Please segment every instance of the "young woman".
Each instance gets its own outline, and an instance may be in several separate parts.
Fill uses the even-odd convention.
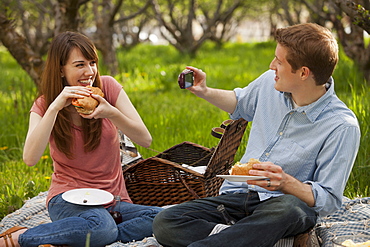
[[[152,235],[152,220],[161,208],[133,204],[126,190],[121,168],[118,135],[118,128],[134,142],[145,147],[149,147],[152,141],[151,136],[142,120],[120,84],[114,78],[107,76],[100,76],[98,70],[98,58],[95,46],[88,38],[81,34],[73,32],[64,32],[55,37],[50,47],[40,87],[40,95],[33,104],[30,115],[29,128],[25,143],[23,157],[26,164],[33,167],[39,160],[48,144],[53,162],[54,171],[50,188],[48,193],[47,204],[49,214],[53,222],[30,229],[13,228],[8,231],[4,239],[0,239],[0,246],[5,246],[5,241],[14,241],[15,246],[37,246],[43,244],[77,246],[84,246],[88,234],[90,238],[90,246],[104,246],[116,241],[128,242],[134,240],[139,240]],[[74,204],[66,201],[62,198],[62,194],[67,191],[80,188],[91,188],[104,190],[121,197],[121,203],[115,209],[121,212],[123,222],[117,225],[109,212],[112,204],[95,206]],[[73,99],[81,99],[90,95],[100,103],[90,115],[79,114],[71,103]],[[90,88],[86,87],[91,85],[102,89],[104,97],[92,93]]]

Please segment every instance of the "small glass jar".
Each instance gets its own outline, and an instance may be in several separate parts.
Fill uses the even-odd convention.
[[[115,220],[116,224],[122,223],[122,216],[120,212],[119,211],[119,206],[121,199],[121,197],[117,195],[118,196],[114,196],[114,203],[109,212],[113,218]]]

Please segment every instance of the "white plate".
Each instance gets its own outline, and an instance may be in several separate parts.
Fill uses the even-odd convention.
[[[114,197],[111,193],[104,190],[89,188],[82,188],[80,189],[76,189],[68,191],[62,194],[62,198],[67,201],[71,203],[82,205],[103,205],[109,203],[113,200]]]
[[[248,180],[258,180],[267,179],[267,177],[261,176],[256,176],[238,175],[217,175],[215,176],[219,177],[229,180],[227,181],[236,182],[246,182]]]

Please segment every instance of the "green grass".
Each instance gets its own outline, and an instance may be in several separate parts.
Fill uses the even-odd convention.
[[[156,155],[156,151],[162,151],[176,144],[186,141],[194,142],[207,147],[212,147],[217,145],[218,140],[210,135],[211,128],[219,125],[223,120],[228,119],[228,115],[205,101],[198,98],[186,90],[179,90],[177,83],[177,75],[189,64],[200,68],[207,73],[207,82],[209,86],[226,89],[231,89],[244,86],[268,69],[269,64],[274,55],[275,44],[270,42],[251,44],[226,44],[223,50],[216,48],[211,44],[205,44],[195,59],[180,54],[173,48],[169,46],[158,46],[140,45],[131,50],[117,50],[121,73],[115,77],[121,83],[139,112],[151,133],[154,141],[149,149],[138,147],[141,154],[145,157]],[[0,218],[22,206],[25,200],[47,190],[49,186],[52,169],[51,160],[47,149],[42,159],[35,167],[27,167],[22,160],[22,149],[28,125],[29,110],[36,94],[36,88],[28,76],[4,49],[0,49],[0,65],[2,73],[0,88],[0,121],[1,127],[0,142]],[[369,121],[370,97],[369,87],[351,61],[341,52],[341,59],[337,69],[334,74],[336,91],[338,95],[356,114],[360,123],[362,134],[361,145],[357,159],[346,188],[345,195],[352,198],[359,196],[370,196],[369,185],[370,169],[370,125]],[[244,150],[248,134],[247,132],[239,150]],[[240,159],[243,152],[238,150],[236,160]],[[104,74],[103,67],[100,73]]]

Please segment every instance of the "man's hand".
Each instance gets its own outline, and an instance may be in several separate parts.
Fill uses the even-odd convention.
[[[292,176],[284,172],[281,167],[271,162],[263,162],[253,165],[253,168],[260,169],[262,170],[250,170],[250,175],[263,176],[268,178],[268,180],[249,180],[246,182],[250,185],[256,185],[266,189],[270,191],[278,190],[286,194],[290,194],[295,196],[307,203],[307,205],[311,207],[315,205],[315,201],[312,190],[311,185],[303,183]]]

